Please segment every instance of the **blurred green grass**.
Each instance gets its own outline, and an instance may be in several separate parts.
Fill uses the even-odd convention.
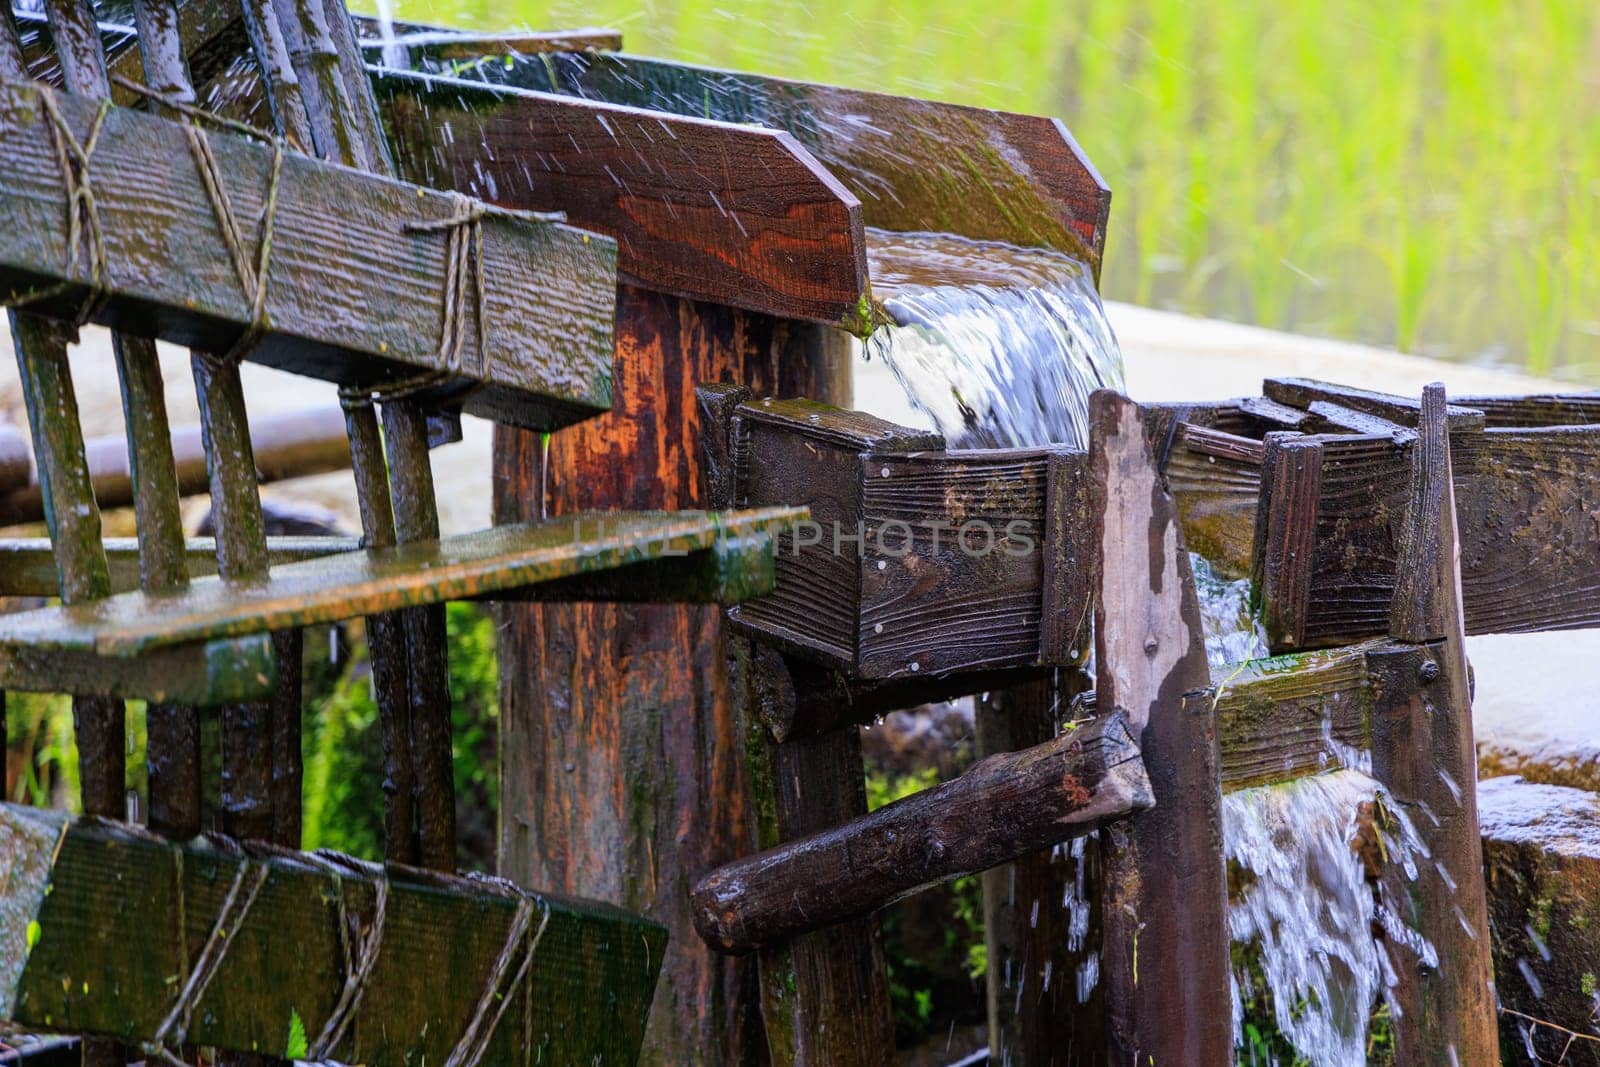
[[[1264,0],[989,0],[659,0],[655,2],[543,0],[401,0],[396,16],[478,28],[611,26],[623,29],[628,50],[712,64],[1063,117],[1114,188],[1114,201],[1103,288],[1111,298],[1576,378],[1600,376],[1600,272],[1591,267],[1600,243],[1600,10],[1586,0],[1448,0],[1269,3]]]

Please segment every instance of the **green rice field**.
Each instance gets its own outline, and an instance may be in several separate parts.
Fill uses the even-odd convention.
[[[623,29],[628,50],[730,67],[1061,116],[1115,190],[1103,288],[1111,298],[1580,379],[1600,377],[1600,7],[1587,0],[1340,0],[1197,0],[898,0],[593,0],[517,0],[398,0],[397,17],[481,28],[608,26]]]

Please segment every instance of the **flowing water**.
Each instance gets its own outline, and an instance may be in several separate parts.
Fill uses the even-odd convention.
[[[1415,873],[1427,860],[1426,851],[1404,815],[1385,804],[1362,754],[1344,750],[1329,736],[1328,772],[1291,783],[1232,792],[1223,799],[1224,849],[1230,872],[1229,931],[1235,943],[1234,1008],[1241,1063],[1308,1062],[1316,1067],[1364,1065],[1375,1008],[1384,1004],[1395,977],[1373,930],[1394,923],[1355,843],[1376,834],[1388,859]],[[1087,398],[1096,387],[1122,388],[1122,359],[1088,270],[1070,259],[950,238],[873,233],[868,247],[875,292],[890,320],[865,340],[861,378],[869,382],[878,365],[893,375],[888,389],[858,391],[856,405],[942,433],[951,447],[1087,446]],[[1202,557],[1191,555],[1209,661],[1215,680],[1225,679],[1232,665],[1268,654],[1264,630],[1252,609],[1249,582],[1223,579]],[[1098,956],[1083,953],[1093,906],[1080,861],[1060,905],[1069,911],[1067,956],[1079,961],[1072,977],[1080,1003],[1088,999],[1098,982]],[[1383,928],[1384,937],[1406,941],[1427,961],[1433,950],[1408,930]],[[1082,861],[1085,843],[1081,838],[1064,847],[1069,859]]]

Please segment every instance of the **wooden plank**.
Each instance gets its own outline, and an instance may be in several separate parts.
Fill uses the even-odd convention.
[[[728,864],[705,876],[693,889],[696,925],[702,937],[719,951],[737,953],[864,915],[935,884],[992,867],[1095,829],[1153,804],[1148,777],[1125,718],[1111,715],[1023,751],[989,756],[958,777],[844,823]]]
[[[1174,496],[1185,542],[1227,577],[1249,576],[1254,560],[1254,538],[1264,450],[1261,442],[1219,430],[1184,423],[1178,431],[1178,444],[1169,452],[1166,473],[1169,492]]]
[[[269,696],[277,679],[277,668],[271,640],[263,634],[161,648],[134,658],[103,657],[89,650],[68,650],[43,653],[26,647],[0,646],[0,690],[69,694],[113,700],[142,699],[150,702],[210,706]],[[117,703],[116,712],[120,717],[123,708]]]
[[[1322,401],[1381,418],[1401,426],[1416,426],[1421,408],[1417,400],[1385,393],[1302,378],[1269,378],[1263,384],[1263,392],[1267,398],[1292,407],[1308,409],[1313,402]],[[1451,431],[1480,428],[1484,425],[1484,414],[1481,410],[1453,403],[1448,410]]]
[[[104,1034],[130,1041],[214,1046],[225,1050],[283,1053],[292,1014],[304,1023],[313,1058],[382,1065],[471,1062],[476,1049],[491,1063],[634,1062],[662,955],[666,933],[655,923],[599,905],[521,891],[502,881],[375,866],[338,856],[250,850],[206,838],[178,846],[111,822],[72,822],[59,813],[6,805],[0,807],[5,889],[0,1016],[23,1026]]]
[[[495,76],[593,99],[669,112],[765,126],[790,133],[861,200],[866,225],[887,230],[950,233],[976,239],[1059,249],[1091,263],[1097,277],[1111,192],[1059,120],[804,83],[611,53],[582,53],[551,57],[550,62],[493,71]]]
[[[1219,680],[1212,697],[1220,750],[1220,774],[1223,791],[1277,783],[1358,763],[1370,746],[1367,653],[1386,646],[1381,642],[1249,661]]]
[[[442,231],[415,232],[406,227],[452,219],[462,205],[451,196],[349,172],[288,152],[281,159],[263,318],[272,328],[247,355],[254,361],[346,384],[397,381],[448,368],[441,352],[441,304],[448,238]],[[608,240],[556,225],[493,215],[481,219],[484,323],[475,297],[465,300],[461,365],[424,393],[435,402],[505,421],[549,429],[609,405],[614,248]],[[227,351],[251,324],[254,294],[243,291],[196,169],[172,164],[190,156],[182,126],[124,108],[107,112],[96,148],[93,187],[104,238],[108,298],[93,321],[211,351]],[[65,193],[39,88],[14,84],[0,88],[0,152],[9,161],[0,190],[0,210],[18,223],[0,234],[0,284],[16,298],[67,282],[60,292],[29,305],[29,311],[72,317],[90,294],[91,255],[67,263]],[[273,167],[273,149],[229,133],[208,138],[252,253]],[[96,115],[94,104],[63,95],[57,106],[77,138],[85,137]]]
[[[1460,405],[1484,411],[1487,428],[1556,426],[1579,426],[1600,423],[1600,393],[1589,392],[1572,394],[1542,394],[1458,397],[1456,401]]]
[[[1344,432],[1364,435],[1387,436],[1397,444],[1406,444],[1416,439],[1415,431],[1396,424],[1385,418],[1338,404],[1322,401],[1312,401],[1307,410],[1308,419],[1305,429],[1309,432]]]
[[[1435,383],[1423,390],[1412,478],[1410,518],[1402,545],[1391,634],[1402,641],[1428,644],[1368,658],[1373,677],[1373,774],[1385,788],[1385,802],[1399,806],[1420,838],[1428,863],[1390,861],[1379,874],[1383,911],[1416,936],[1390,936],[1383,941],[1395,976],[1396,1061],[1408,1063],[1493,1063],[1499,1054],[1482,851],[1476,807],[1476,760],[1471,717],[1471,684],[1466,655],[1445,387]]]
[[[791,137],[783,132],[444,77],[381,71],[374,86],[403,176],[426,186],[467,192],[510,207],[564,211],[572,222],[617,239],[619,275],[627,282],[663,292],[778,315],[869,328],[861,322],[868,287],[860,202]]]
[[[1316,439],[1288,433],[1269,433],[1265,440],[1252,567],[1252,582],[1262,607],[1262,621],[1272,648],[1296,649],[1304,645],[1307,616],[1311,608],[1312,565],[1322,482],[1322,447]]]
[[[1112,1062],[1131,1063],[1137,1058],[1207,1067],[1232,1063],[1233,1044],[1224,868],[1221,843],[1220,761],[1197,596],[1173,502],[1161,486],[1140,411],[1132,401],[1102,389],[1090,396],[1090,471],[1095,484],[1097,563],[1096,656],[1099,715],[1124,714],[1145,758],[1156,806],[1109,830],[1104,855],[1102,978],[1108,1023],[1108,1046]]]
[[[500,871],[522,882],[609,901],[651,915],[670,927],[662,987],[652,1009],[643,1058],[652,1063],[740,1064],[765,1055],[754,964],[716,957],[694,934],[686,892],[695,877],[755,847],[755,808],[738,709],[729,684],[729,651],[720,609],[693,606],[503,605],[501,620],[502,750]],[[589,508],[680,508],[714,506],[698,455],[704,436],[695,389],[702,381],[743,384],[759,396],[808,396],[834,404],[848,396],[849,352],[837,331],[664,296],[627,286],[620,293],[616,380],[640,386],[620,389],[615,410],[544,441],[535,433],[499,430],[495,463],[496,522],[530,521]]]
[[[860,591],[856,671],[869,680],[1040,663],[1045,559],[1053,542],[1064,540],[1046,527],[1047,470],[1052,459],[1069,457],[1081,464],[1082,454],[1061,450],[995,450],[863,457],[859,484],[866,541],[859,561]],[[1081,583],[1077,602],[1063,606],[1074,620],[1087,621],[1087,583]],[[1085,552],[1080,544],[1062,549],[1069,555]]]
[[[1456,435],[1451,443],[1460,537],[1461,573],[1468,634],[1579,628],[1600,624],[1600,454],[1600,426],[1537,426],[1525,428],[1491,428],[1478,435]]]
[[[96,653],[104,656],[131,657],[182,644],[332,622],[412,606],[491,595],[529,585],[711,547],[718,539],[774,531],[804,517],[804,510],[777,508],[723,515],[696,512],[631,514],[590,513],[539,524],[500,526],[443,539],[305,560],[280,566],[267,577],[246,583],[199,578],[182,591],[156,595],[134,592],[100,600],[80,611],[75,606],[49,607],[0,616],[0,648],[14,651]]]

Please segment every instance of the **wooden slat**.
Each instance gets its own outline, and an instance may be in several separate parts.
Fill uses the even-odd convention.
[[[368,384],[443,369],[440,344],[447,234],[407,231],[407,225],[453,218],[457,205],[450,196],[351,172],[287,152],[278,186],[265,310],[273,329],[246,355],[254,361],[344,384]],[[609,406],[614,295],[612,242],[565,227],[503,217],[482,219],[486,323],[477,322],[475,296],[467,298],[462,366],[425,394],[438,402],[519,425],[552,428]],[[114,108],[107,113],[94,156],[92,184],[105,239],[109,297],[94,321],[211,351],[227,351],[250,323],[253,294],[243,292],[196,169],[181,126],[142,113]],[[0,232],[0,286],[19,296],[70,281],[64,292],[30,305],[28,310],[71,317],[87,297],[91,256],[82,253],[68,270],[63,182],[38,88],[16,84],[0,87],[0,153],[9,163],[0,180],[0,212],[15,222]],[[249,254],[253,254],[271,171],[272,149],[229,133],[209,137]],[[81,141],[95,117],[94,104],[63,95],[58,107]],[[480,367],[476,339],[481,325],[487,325],[487,362]]]
[[[0,539],[0,597],[52,597],[57,595],[55,564],[50,542],[41,538]],[[268,538],[269,561],[273,566],[342,553],[356,552],[361,547],[359,539],[339,536],[289,536]],[[127,538],[108,538],[104,542],[109,567],[110,591],[114,593],[131,592],[139,587],[138,542]],[[190,576],[196,577],[216,574],[215,540],[209,538],[189,538],[185,544],[184,555]]]
[[[4,904],[0,937],[0,1018],[36,1028],[104,1034],[135,1043],[154,1039],[208,949],[220,955],[208,983],[194,996],[186,1032],[167,1031],[166,1040],[240,1051],[284,1054],[292,1016],[300,1018],[309,1041],[317,1042],[367,944],[374,946],[369,970],[341,1041],[314,1057],[385,1067],[447,1062],[468,1035],[481,1001],[488,1006],[477,1030],[487,1064],[634,1062],[666,940],[657,924],[603,905],[527,893],[498,880],[467,878],[277,851],[245,852],[203,839],[177,846],[110,822],[71,822],[62,813],[0,805]],[[509,949],[509,966],[496,966]]]
[[[777,131],[455,79],[390,72],[377,77],[374,85],[403,177],[432,187],[454,189],[512,207],[564,211],[573,223],[617,238],[619,274],[629,282],[663,292],[786,317],[855,325],[864,313],[867,276],[860,202],[791,137]]]
[[[1271,378],[1263,382],[1263,391],[1267,398],[1295,408],[1308,409],[1313,402],[1322,401],[1381,418],[1403,426],[1416,426],[1421,406],[1417,400],[1385,393],[1302,378]],[[1482,427],[1485,414],[1480,410],[1452,403],[1448,410],[1451,431]]]
[[[1166,471],[1168,486],[1175,500],[1186,543],[1222,573],[1233,578],[1247,576],[1252,568],[1254,535],[1261,480],[1262,442],[1214,429],[1186,424],[1178,430],[1179,440],[1169,453]]]
[[[201,578],[182,591],[159,595],[129,593],[99,600],[81,610],[75,606],[49,607],[0,617],[0,648],[14,651],[96,653],[104,656],[133,657],[176,645],[337,621],[412,606],[471,598],[712,546],[720,538],[775,531],[804,516],[804,510],[777,508],[722,516],[696,512],[618,515],[594,513],[527,526],[500,526],[448,538],[288,563],[260,581],[238,582]]]
[[[421,58],[441,62],[467,62],[486,58],[498,61],[501,57],[590,50],[614,50],[622,48],[622,33],[616,29],[584,28],[543,32],[517,31],[486,33],[396,20],[392,27],[397,46],[414,62]],[[377,60],[376,50],[384,47],[378,19],[357,16],[354,20],[361,47]]]
[[[785,80],[610,53],[553,56],[549,64],[523,65],[497,74],[580,96],[680,114],[757,124],[789,132],[861,200],[866,225],[889,230],[941,232],[1017,245],[1050,247],[1077,255],[1099,270],[1111,191],[1058,120]]]
[[[1262,621],[1273,648],[1295,649],[1304,646],[1306,621],[1310,606],[1312,568],[1322,477],[1322,448],[1316,439],[1288,433],[1268,433],[1261,468],[1261,503],[1258,507],[1252,569],[1253,585],[1262,606]]]

